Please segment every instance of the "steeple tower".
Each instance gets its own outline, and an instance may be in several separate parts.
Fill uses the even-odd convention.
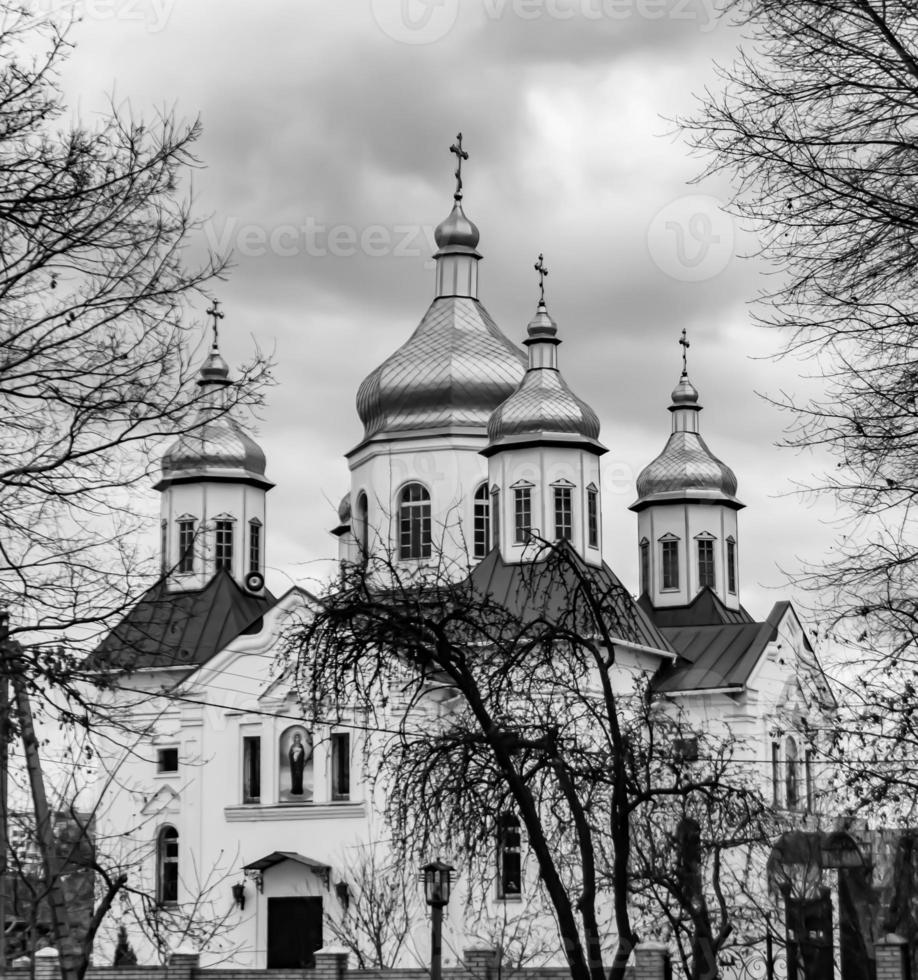
[[[524,372],[522,353],[501,331],[478,299],[479,231],[462,210],[462,165],[469,157],[460,133],[450,149],[458,161],[452,211],[436,230],[435,297],[421,321],[407,341],[366,377],[357,392],[357,410],[365,428],[362,440],[347,456],[352,476],[348,503],[342,506],[337,529],[342,559],[355,561],[368,554],[382,555],[406,567],[442,562],[460,572],[473,560],[484,557],[490,542],[486,465],[479,454],[487,443],[487,423],[492,411],[513,392]]]
[[[541,253],[534,268],[539,274],[539,301],[523,342],[529,353],[528,369],[518,389],[492,413],[488,426],[489,443],[482,453],[488,458],[492,515],[503,560],[516,563],[534,557],[538,549],[526,548],[532,539],[567,540],[588,563],[601,564],[600,471],[598,457],[607,451],[598,440],[600,423],[594,410],[572,393],[558,368],[558,327],[547,311],[543,285],[548,272]]]
[[[274,486],[265,476],[266,461],[263,451],[239,426],[226,411],[225,392],[232,383],[228,367],[219,350],[218,326],[223,314],[216,299],[207,313],[212,319],[213,341],[197,382],[202,392],[195,429],[179,437],[167,450],[162,459],[162,477],[154,487],[161,492],[161,543],[162,565],[169,591],[190,591],[203,588],[219,570],[228,572],[241,585],[257,595],[264,590],[265,494]]]
[[[710,588],[728,609],[740,610],[738,567],[738,512],[744,505],[736,498],[737,480],[732,470],[712,454],[700,434],[699,417],[701,411],[698,392],[687,374],[687,352],[690,345],[684,329],[679,342],[682,347],[683,370],[671,397],[672,432],[661,454],[640,472],[637,481],[637,499],[629,508],[637,513],[641,578],[640,589],[655,608],[687,606],[703,588]]]

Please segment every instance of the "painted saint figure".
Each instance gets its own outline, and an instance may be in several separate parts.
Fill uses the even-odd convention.
[[[303,779],[307,757],[305,748],[302,742],[302,738],[299,733],[295,733],[288,754],[290,770],[290,789],[291,795],[303,795]]]

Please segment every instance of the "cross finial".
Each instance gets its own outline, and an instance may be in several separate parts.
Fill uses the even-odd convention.
[[[683,347],[682,354],[683,367],[682,370],[682,377],[687,377],[687,351],[690,346],[690,342],[687,338],[686,329],[682,328],[681,336],[678,342]]]
[[[463,137],[461,132],[457,134],[456,142],[451,145],[449,151],[457,156],[457,168],[455,172],[455,177],[457,182],[456,189],[454,193],[454,200],[458,202],[462,199],[462,184],[461,169],[463,160],[467,160],[469,156],[468,152],[463,149],[462,144]]]
[[[224,313],[219,310],[220,301],[215,298],[212,301],[212,306],[206,311],[207,315],[211,316],[213,320],[212,326],[213,334],[213,348],[215,351],[218,347],[218,321],[224,318]]]
[[[540,253],[537,262],[534,266],[534,269],[539,273],[539,284],[540,294],[539,305],[544,307],[544,281],[550,272],[544,262],[544,258],[542,253]]]

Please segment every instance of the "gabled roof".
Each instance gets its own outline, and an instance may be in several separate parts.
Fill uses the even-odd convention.
[[[568,611],[572,598],[576,593],[581,574],[589,577],[596,586],[596,595],[603,599],[610,632],[620,641],[658,650],[671,656],[672,647],[605,563],[599,567],[589,565],[571,548],[567,546],[567,556],[562,560],[547,560],[511,564],[504,561],[496,547],[471,571],[470,580],[472,585],[508,610],[521,622],[540,618],[557,619],[560,614]]]
[[[765,622],[716,623],[700,625],[690,624],[664,628],[660,630],[680,656],[673,665],[661,669],[654,681],[654,689],[659,693],[674,693],[732,688],[742,690],[768,644],[777,638],[780,624],[792,606],[790,602],[782,601],[775,605]],[[802,638],[808,664],[821,671],[804,632]]]
[[[662,629],[689,626],[697,626],[750,623],[755,622],[742,605],[738,610],[730,610],[710,587],[706,587],[695,596],[692,602],[685,606],[654,608],[647,594],[642,594],[637,602],[657,627]]]
[[[268,591],[260,596],[244,591],[227,571],[221,569],[203,589],[194,591],[168,591],[165,582],[159,582],[148,590],[91,655],[86,666],[92,670],[132,670],[154,668],[183,667],[191,668],[204,664],[240,634],[255,629],[261,618],[277,601]]]

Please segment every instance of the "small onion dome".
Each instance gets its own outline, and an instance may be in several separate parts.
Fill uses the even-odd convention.
[[[200,369],[198,385],[203,386],[212,385],[227,386],[232,383],[229,377],[229,367],[220,354],[218,348],[212,347],[207,359]]]
[[[488,425],[489,445],[484,454],[491,455],[502,445],[541,442],[578,442],[586,440],[598,454],[606,451],[598,441],[600,429],[599,419],[592,408],[572,393],[557,367],[556,349],[560,342],[557,337],[557,325],[547,312],[544,303],[540,302],[535,316],[528,326],[526,344],[530,350],[529,368],[517,390],[492,413]]]
[[[674,406],[681,405],[692,405],[697,404],[699,397],[698,391],[689,379],[687,375],[683,374],[680,378],[679,382],[671,395],[672,403]]]
[[[161,490],[174,483],[186,483],[206,479],[246,482],[267,489],[273,486],[265,477],[266,459],[262,448],[225,412],[221,414],[218,401],[220,389],[231,384],[228,367],[215,345],[200,371],[198,384],[209,391],[199,412],[198,421],[213,416],[192,431],[179,436],[166,451],[162,460],[162,477],[155,488]]]
[[[438,225],[435,231],[435,241],[438,247],[442,251],[447,249],[452,250],[456,248],[473,251],[477,248],[480,236],[477,226],[465,215],[460,201],[456,201],[448,217]]]
[[[523,353],[509,341],[479,302],[469,297],[447,296],[436,298],[410,338],[363,381],[357,393],[357,411],[365,428],[364,439],[421,430],[478,429],[483,435],[491,412],[515,390],[524,374]]]
[[[736,498],[737,480],[733,470],[712,454],[698,430],[698,416],[701,410],[698,391],[684,372],[672,394],[672,403],[668,408],[673,414],[673,430],[661,454],[643,469],[637,479],[637,499],[630,509],[638,511],[652,503],[690,500],[720,502],[737,510],[745,506]]]

